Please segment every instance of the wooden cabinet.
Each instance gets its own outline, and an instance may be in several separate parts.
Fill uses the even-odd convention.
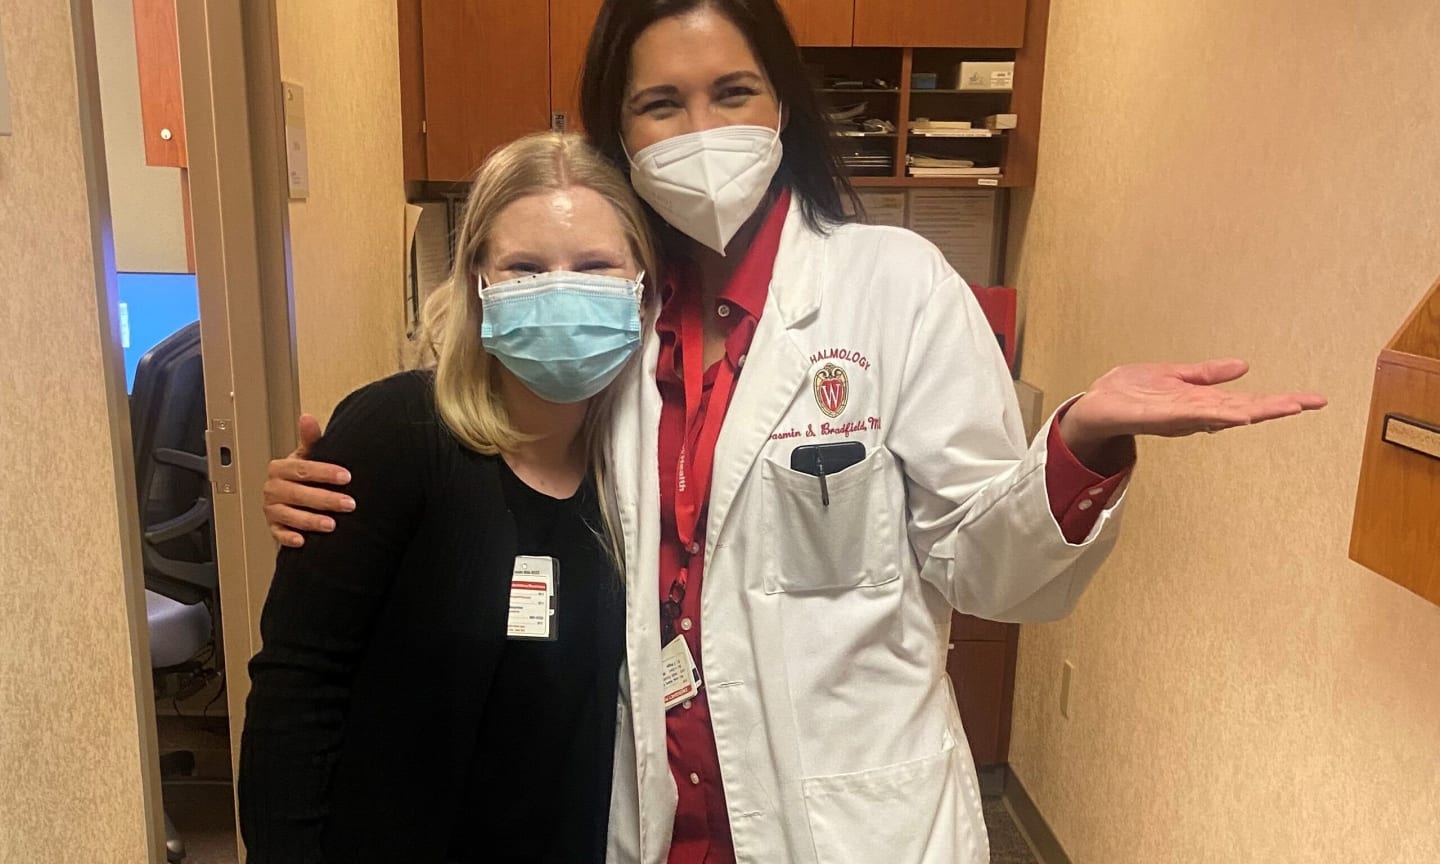
[[[866,46],[1000,48],[1018,48],[1025,42],[1026,0],[854,0],[853,46]]]
[[[831,102],[854,95],[898,128],[874,133],[862,149],[889,146],[888,176],[857,176],[856,186],[1027,186],[1034,181],[1049,0],[779,0],[810,65],[855,80],[881,79],[898,85],[875,91],[844,91],[826,95]],[[397,0],[405,178],[414,181],[466,182],[493,149],[522,135],[554,127],[580,132],[580,79],[590,36],[604,0]],[[983,122],[986,115],[1016,113],[1017,126],[1001,135],[950,144],[949,149],[981,166],[1002,169],[997,177],[908,177],[905,159],[911,149],[910,118]],[[910,72],[932,72],[948,78],[963,59],[1015,60],[1014,90],[985,93],[911,89]],[[175,0],[133,0],[138,4],[164,4]],[[860,147],[847,137],[846,147]]]
[[[1349,551],[1352,559],[1440,606],[1440,464],[1440,281],[1436,283],[1378,358]]]
[[[986,621],[956,613],[953,620],[951,646],[947,664],[964,727],[976,766],[986,766],[1007,762],[1008,756],[1019,626]]]
[[[143,134],[146,163],[153,167],[185,168],[187,164],[175,0],[133,0],[133,8]]]
[[[400,75],[403,163],[404,177],[408,180],[425,180],[428,176],[426,145],[426,133],[421,0],[397,0],[400,61],[399,67]]]
[[[426,180],[467,181],[492,150],[523,135],[549,128],[550,76],[536,71],[549,69],[549,16],[546,2],[506,0],[431,0],[420,4],[423,80]]]
[[[580,119],[580,81],[589,40],[603,0],[550,0],[550,81],[551,93],[550,108],[556,128],[577,132],[582,130]]]
[[[788,20],[797,43],[806,47],[849,47],[852,43],[855,6],[855,0],[779,0],[779,4]]]
[[[589,37],[604,0],[397,0],[405,178],[417,181],[466,181],[494,149],[522,135],[556,127],[579,132],[580,83]]]

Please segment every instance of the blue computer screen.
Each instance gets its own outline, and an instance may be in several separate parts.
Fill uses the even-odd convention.
[[[135,372],[141,358],[152,348],[173,333],[198,319],[198,298],[195,274],[155,273],[117,273],[120,330],[125,364],[127,391],[133,390]]]

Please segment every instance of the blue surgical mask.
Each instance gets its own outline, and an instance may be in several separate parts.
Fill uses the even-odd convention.
[[[483,276],[479,285],[483,319],[481,330],[482,346],[540,398],[557,403],[583,402],[599,393],[618,376],[641,342],[640,298],[643,272],[634,281],[608,276],[556,271],[485,286]]]

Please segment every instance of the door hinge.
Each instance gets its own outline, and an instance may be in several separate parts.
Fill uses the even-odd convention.
[[[207,455],[209,463],[210,478],[215,489],[220,494],[236,494],[238,483],[234,452],[234,422],[229,419],[212,418],[206,437]]]
[[[428,134],[428,120],[421,120],[421,130],[422,135]]]

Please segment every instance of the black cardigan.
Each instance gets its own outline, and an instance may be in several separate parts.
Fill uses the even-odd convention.
[[[517,548],[516,526],[503,498],[500,461],[463,448],[435,416],[431,375],[410,372],[367,386],[343,401],[311,458],[347,466],[358,511],[337,516],[334,534],[309,536],[303,550],[282,550],[261,622],[264,647],[253,660],[238,784],[241,828],[252,864],[279,862],[444,862],[457,829],[463,830],[481,719],[505,640],[510,581]],[[563,805],[567,819],[555,829],[573,833],[564,846],[585,849],[584,860],[603,861],[615,724],[614,710],[600,713],[594,729],[577,730],[603,754],[593,769],[599,775]],[[615,705],[623,641],[623,610],[603,622],[597,699]]]

